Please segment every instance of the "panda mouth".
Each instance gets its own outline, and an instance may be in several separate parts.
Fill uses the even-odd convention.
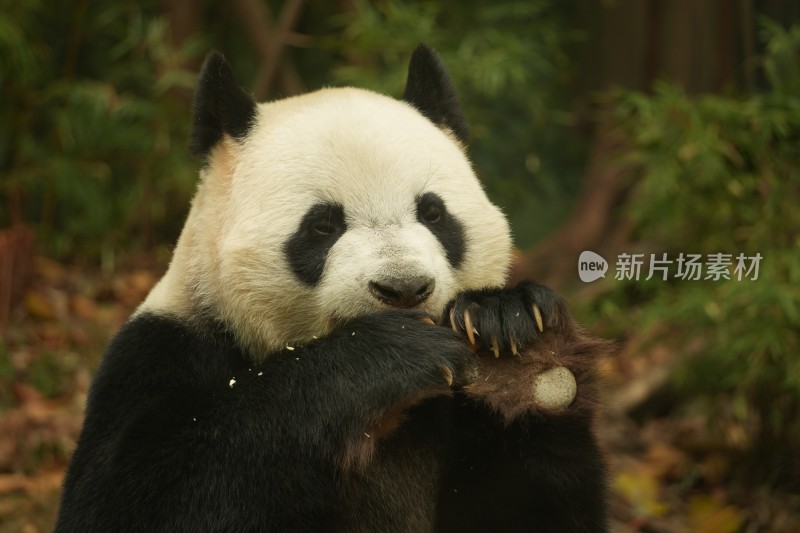
[[[368,314],[388,311],[415,310],[428,315],[438,323],[440,317],[443,310],[437,308],[429,298],[417,305],[411,306],[400,306],[391,304],[380,299],[374,298],[368,304],[364,302],[360,309],[347,313],[336,311],[331,314],[327,321],[327,333],[345,326],[349,322],[354,319]]]

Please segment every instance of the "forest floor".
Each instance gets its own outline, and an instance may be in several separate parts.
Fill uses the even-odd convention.
[[[64,472],[81,427],[87,392],[106,344],[154,284],[166,267],[146,258],[127,262],[133,268],[108,274],[86,271],[40,257],[34,261],[33,281],[13,313],[0,347],[0,532],[42,533],[53,529]],[[634,354],[634,340],[629,339],[618,355],[600,365],[604,388],[604,410],[596,426],[611,468],[613,531],[618,532],[693,532],[704,533],[765,532],[800,532],[800,495],[759,486],[733,482],[737,458],[730,445],[740,437],[735,426],[720,435],[707,429],[703,413],[645,417],[641,414],[665,378],[676,356],[667,349],[653,348]]]

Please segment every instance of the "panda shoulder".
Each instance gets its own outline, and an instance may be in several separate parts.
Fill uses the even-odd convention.
[[[222,386],[222,376],[242,358],[232,338],[220,327],[198,327],[190,321],[167,314],[144,312],[137,314],[124,324],[110,344],[98,370],[93,391],[94,395],[118,397],[122,395],[145,392],[149,394],[184,388],[204,388],[210,386]],[[103,398],[94,400],[101,402]]]

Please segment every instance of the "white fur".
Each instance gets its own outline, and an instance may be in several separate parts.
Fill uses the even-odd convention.
[[[259,104],[257,122],[243,143],[227,137],[212,151],[169,270],[137,312],[149,310],[190,318],[203,308],[223,319],[257,358],[293,342],[302,342],[328,332],[338,321],[386,307],[369,294],[367,282],[387,276],[425,275],[435,278],[435,291],[419,308],[438,318],[449,300],[465,289],[500,286],[504,283],[510,260],[510,237],[507,222],[498,208],[489,202],[459,144],[405,103],[367,91],[348,88],[330,89],[271,103]],[[321,282],[313,288],[302,284],[290,270],[283,248],[309,207],[320,202],[336,202],[344,207],[347,231],[330,250]],[[459,270],[452,269],[439,242],[416,218],[416,197],[430,191],[443,198],[448,212],[459,219],[466,237],[466,252]]]

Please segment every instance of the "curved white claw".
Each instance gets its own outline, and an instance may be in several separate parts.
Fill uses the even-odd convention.
[[[475,345],[476,343],[474,335],[474,328],[468,311],[464,311],[464,318],[465,328],[469,341],[471,345]]]
[[[540,333],[543,332],[543,322],[541,312],[539,308],[536,304],[532,304],[532,310],[538,329]]]
[[[443,366],[441,367],[440,367],[442,375],[449,386],[453,386],[453,373],[452,371],[449,367]]]
[[[449,317],[452,330],[456,333],[458,333],[458,330],[455,321],[455,312],[454,308],[451,308],[449,313]]]
[[[498,343],[496,336],[492,335],[491,346],[492,344],[492,350],[494,354],[495,358],[499,358],[500,354],[499,350]]]

